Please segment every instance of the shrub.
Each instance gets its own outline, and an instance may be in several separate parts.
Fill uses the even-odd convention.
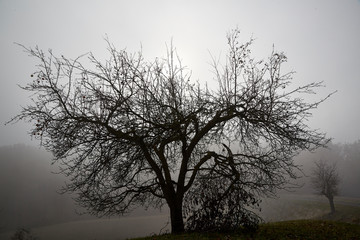
[[[17,229],[13,236],[12,235],[11,240],[36,240],[39,238],[37,238],[33,235],[29,229],[25,228],[20,228],[18,229]]]

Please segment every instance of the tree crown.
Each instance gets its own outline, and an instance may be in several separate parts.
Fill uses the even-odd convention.
[[[309,128],[306,123],[313,110],[330,95],[316,102],[308,103],[300,96],[314,92],[322,83],[312,83],[293,89],[289,86],[294,72],[282,74],[281,67],[287,60],[284,53],[273,51],[267,60],[257,61],[251,57],[251,41],[243,44],[239,43],[239,31],[235,30],[227,36],[229,49],[226,63],[221,66],[214,62],[215,77],[218,81],[218,88],[214,90],[191,80],[189,72],[183,67],[172,46],[168,51],[167,57],[150,62],[144,60],[141,52],[130,54],[124,50],[118,51],[109,43],[110,59],[102,64],[90,53],[88,57],[94,68],[89,70],[80,62],[81,58],[71,59],[54,56],[50,50],[48,56],[37,47],[33,49],[24,47],[26,52],[40,60],[37,71],[32,74],[35,80],[22,88],[34,93],[33,104],[24,108],[12,121],[24,119],[36,122],[32,134],[42,140],[42,145],[54,153],[55,160],[62,161],[63,171],[71,177],[71,182],[66,186],[67,190],[79,192],[79,202],[95,213],[115,214],[127,212],[134,204],[153,204],[158,206],[166,201],[170,207],[186,198],[189,204],[197,204],[191,201],[196,193],[195,189],[206,179],[213,182],[224,178],[225,188],[218,193],[220,200],[233,195],[246,196],[243,203],[250,203],[259,194],[272,194],[287,181],[287,176],[295,178],[293,156],[303,149],[314,149],[327,143],[325,135]]]

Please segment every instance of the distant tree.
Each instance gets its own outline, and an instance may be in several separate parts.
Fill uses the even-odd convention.
[[[161,207],[165,202],[170,208],[172,233],[184,232],[184,218],[193,215],[183,210],[184,202],[189,209],[207,208],[208,204],[204,201],[200,207],[192,200],[201,199],[201,191],[196,191],[199,187],[209,191],[213,187],[220,188],[216,201],[223,204],[225,199],[240,204],[232,209],[222,209],[234,215],[232,220],[240,224],[246,204],[251,206],[260,195],[272,195],[287,182],[288,177],[295,178],[293,156],[303,149],[314,149],[327,143],[325,135],[309,128],[306,124],[312,110],[328,97],[312,103],[305,102],[301,95],[312,93],[322,83],[312,83],[296,88],[289,86],[294,72],[284,73],[280,71],[287,58],[283,53],[273,51],[267,60],[257,61],[250,56],[252,40],[243,44],[239,43],[239,30],[234,30],[227,37],[229,48],[226,64],[220,65],[214,59],[214,72],[219,87],[214,89],[191,81],[189,72],[184,68],[172,47],[168,50],[168,57],[150,62],[145,61],[141,53],[130,54],[123,50],[119,51],[109,44],[110,60],[101,63],[90,52],[89,57],[94,69],[85,67],[78,58],[72,60],[62,56],[57,58],[50,50],[48,56],[37,47],[33,49],[24,47],[26,52],[40,60],[37,71],[32,74],[34,80],[22,88],[33,93],[33,104],[24,108],[12,121],[25,120],[34,122],[35,126],[31,134],[40,139],[43,146],[54,153],[55,160],[62,163],[62,171],[72,178],[65,190],[79,193],[77,201],[94,214],[103,215],[124,214],[139,205]],[[223,184],[209,186],[207,182],[220,182]]]
[[[328,163],[322,160],[315,162],[315,167],[313,170],[311,181],[314,188],[317,192],[318,194],[323,195],[329,200],[330,208],[332,213],[336,212],[335,211],[334,198],[338,193],[338,186],[340,182],[340,178],[337,171],[337,167],[335,163],[332,164],[328,164]]]

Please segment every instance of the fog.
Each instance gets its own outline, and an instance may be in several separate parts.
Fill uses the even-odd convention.
[[[0,147],[0,237],[9,235],[16,229],[20,227],[26,227],[34,230],[43,239],[65,239],[85,239],[89,236],[98,236],[98,239],[115,239],[163,233],[169,231],[169,212],[166,206],[160,210],[152,209],[145,210],[140,207],[126,216],[107,218],[98,218],[85,214],[85,210],[74,203],[71,193],[59,194],[59,191],[68,179],[63,175],[55,174],[58,170],[57,165],[51,165],[52,155],[41,149],[34,147],[19,144],[15,145]],[[327,149],[320,149],[313,153],[303,152],[295,160],[302,170],[301,177],[295,182],[299,187],[280,192],[277,198],[264,198],[261,207],[262,211],[258,212],[264,221],[275,221],[315,217],[327,212],[315,211],[307,211],[297,204],[298,199],[320,202],[326,202],[326,198],[321,196],[315,196],[309,180],[315,160],[326,159],[330,162],[336,162],[341,180],[339,197],[335,197],[335,203],[345,204],[343,199],[356,199],[350,203],[360,207],[360,191],[358,187],[360,183],[360,141],[351,144],[341,145],[330,144]]]
[[[215,86],[210,65],[211,57],[224,56],[226,48],[226,33],[231,29],[237,27],[241,30],[241,39],[246,42],[251,37],[255,38],[253,55],[258,58],[266,58],[271,52],[274,44],[276,50],[284,52],[288,56],[287,70],[295,70],[294,81],[296,85],[322,80],[327,87],[319,90],[319,94],[312,97],[309,101],[321,98],[334,91],[338,91],[333,97],[321,105],[308,124],[325,132],[337,142],[352,142],[358,140],[360,135],[360,96],[357,92],[360,88],[360,27],[360,1],[356,0],[280,1],[259,0],[255,1],[238,1],[228,0],[224,2],[206,1],[167,1],[163,0],[147,1],[71,1],[67,0],[56,3],[39,0],[33,1],[0,1],[0,45],[1,51],[0,60],[1,68],[0,107],[1,111],[0,122],[0,145],[23,143],[37,145],[27,134],[29,124],[3,125],[19,111],[20,107],[29,103],[29,95],[16,85],[23,85],[31,81],[30,74],[35,70],[36,60],[27,56],[15,42],[31,47],[38,45],[43,50],[52,49],[55,55],[73,58],[91,51],[101,60],[108,59],[105,39],[106,35],[118,49],[126,49],[131,52],[142,50],[146,59],[165,56],[167,43],[173,42],[183,63],[192,73],[192,79]]]
[[[321,160],[326,161],[327,164],[336,164],[336,168],[340,178],[339,191],[339,195],[350,197],[360,198],[360,188],[358,187],[360,184],[360,141],[346,144],[335,144],[331,143],[325,148],[321,148],[314,152],[303,152],[295,158],[295,163],[301,167],[302,171],[299,175],[302,176],[296,183],[302,187],[296,190],[299,193],[311,194],[315,193],[312,187],[310,180],[313,170],[315,166],[314,162]]]
[[[57,165],[51,165],[52,155],[38,148],[19,144],[18,145],[6,146],[0,147],[0,233],[11,231],[20,227],[35,228],[46,226],[47,229],[55,228],[62,231],[69,232],[68,228],[72,229],[74,224],[81,225],[85,233],[90,234],[94,231],[87,232],[85,228],[91,229],[93,225],[113,225],[114,231],[111,235],[130,236],[136,236],[137,231],[129,229],[129,225],[133,228],[138,226],[137,221],[142,224],[140,232],[147,234],[156,233],[167,226],[168,218],[168,212],[166,207],[160,210],[151,209],[145,210],[140,207],[127,215],[120,217],[122,222],[118,222],[119,217],[104,217],[100,219],[85,213],[85,209],[83,209],[76,204],[73,199],[74,195],[68,193],[64,194],[60,194],[62,187],[68,179],[62,174],[55,174],[60,171]],[[69,237],[76,239],[76,235],[70,233]],[[154,219],[149,220],[149,216],[155,216]],[[123,219],[129,219],[127,222]]]
[[[295,70],[294,83],[299,85],[322,80],[327,87],[320,89],[318,94],[309,97],[308,101],[319,100],[334,91],[338,92],[318,107],[308,123],[310,128],[318,129],[334,140],[330,150],[319,150],[316,154],[303,153],[295,159],[303,167],[305,176],[296,183],[304,186],[294,192],[305,195],[313,193],[309,181],[313,161],[322,158],[337,162],[342,180],[340,188],[343,196],[360,198],[359,179],[360,163],[359,157],[360,121],[360,4],[360,0],[276,1],[259,0],[193,1],[140,0],[132,1],[55,1],[35,0],[31,1],[0,1],[0,62],[1,66],[0,79],[0,232],[4,233],[21,226],[36,228],[59,224],[66,229],[69,222],[88,221],[90,230],[97,219],[92,216],[75,214],[79,210],[69,194],[61,195],[57,193],[66,180],[64,176],[50,173],[58,169],[51,164],[51,155],[39,147],[39,142],[31,138],[28,132],[33,125],[29,123],[4,124],[21,111],[21,107],[31,103],[29,94],[17,87],[31,81],[30,74],[35,71],[37,62],[26,54],[15,42],[31,47],[38,45],[43,50],[52,49],[55,55],[63,55],[72,58],[91,51],[100,59],[107,59],[105,36],[119,49],[125,49],[132,52],[142,49],[145,58],[149,60],[166,55],[166,43],[173,42],[183,63],[192,73],[192,79],[215,87],[210,65],[211,56],[224,57],[226,46],[226,34],[231,28],[239,27],[244,42],[254,36],[254,57],[265,58],[271,53],[273,46],[287,55],[288,61],[285,71]],[[167,208],[161,211],[137,209],[131,216],[133,226],[138,221],[142,227],[135,226],[134,230],[123,222],[119,223],[123,228],[122,232],[143,230],[143,234],[157,233],[167,224]],[[281,218],[269,210],[278,208],[267,207],[264,218],[270,220]],[[154,220],[135,218],[149,215],[163,218]],[[269,199],[269,206],[273,204]],[[152,223],[159,225],[146,225]]]

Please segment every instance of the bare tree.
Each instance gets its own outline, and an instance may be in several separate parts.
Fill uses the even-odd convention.
[[[327,140],[324,134],[309,129],[306,122],[311,113],[325,98],[313,103],[306,103],[301,96],[311,93],[322,83],[313,83],[291,89],[290,82],[293,72],[283,74],[280,69],[287,59],[283,53],[273,51],[266,61],[257,61],[251,57],[251,40],[243,44],[239,43],[239,30],[233,30],[227,37],[229,50],[226,63],[222,66],[214,61],[214,72],[219,85],[213,89],[191,80],[189,72],[183,67],[173,48],[168,49],[167,57],[150,62],[145,61],[141,53],[130,54],[125,51],[118,51],[109,43],[110,60],[102,63],[89,53],[90,63],[94,64],[94,69],[87,68],[80,62],[80,58],[73,60],[63,57],[55,57],[51,51],[47,55],[38,48],[25,48],[26,52],[40,60],[37,71],[32,74],[34,80],[22,88],[34,94],[33,104],[24,108],[12,121],[29,120],[35,124],[31,134],[40,139],[43,146],[53,152],[55,160],[62,163],[62,171],[72,179],[65,189],[79,193],[77,201],[88,209],[90,213],[101,215],[124,214],[139,205],[159,207],[166,203],[170,209],[172,233],[184,232],[183,205],[184,201],[190,202],[197,186],[205,180],[224,179],[221,193],[223,197],[236,195],[241,192],[246,200],[249,192],[253,198],[263,194],[272,194],[287,181],[287,175],[295,179],[293,156],[303,149],[314,149],[325,144]]]
[[[338,193],[338,186],[340,182],[340,178],[337,171],[337,167],[336,163],[330,164],[322,160],[319,161],[315,162],[315,167],[313,170],[311,181],[314,188],[317,192],[318,194],[323,195],[329,200],[330,208],[332,213],[336,212],[335,211],[334,198]]]

